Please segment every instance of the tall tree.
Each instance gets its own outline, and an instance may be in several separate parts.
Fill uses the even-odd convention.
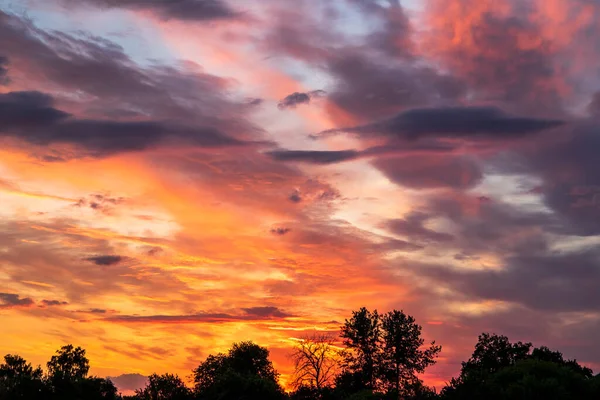
[[[292,384],[297,390],[303,387],[314,388],[319,394],[323,388],[332,386],[339,365],[338,352],[334,345],[334,340],[330,335],[314,333],[314,334],[298,341],[295,346],[291,356],[295,369]]]
[[[427,347],[423,348],[425,342],[421,335],[422,327],[416,323],[414,317],[407,315],[402,311],[394,310],[383,315],[381,319],[382,323],[383,341],[384,348],[382,353],[381,376],[388,391],[394,390],[397,396],[409,394],[403,393],[402,389],[410,387],[419,381],[416,374],[421,373],[429,366],[435,364],[435,360],[442,348],[433,342]]]
[[[85,350],[80,347],[75,347],[70,344],[62,347],[51,358],[47,364],[48,372],[48,383],[50,384],[53,398],[63,400],[78,400],[84,398],[83,390],[86,388],[84,382],[87,377],[89,370],[89,360],[87,359]]]
[[[47,365],[49,374],[51,378],[57,378],[71,380],[77,380],[86,378],[89,371],[89,361],[86,356],[86,351],[80,347],[75,347],[71,344],[64,346],[53,355]]]
[[[371,312],[363,306],[359,311],[354,311],[350,319],[346,319],[344,324],[341,329],[341,335],[344,344],[349,351],[345,355],[344,366],[347,371],[359,380],[359,384],[363,386],[367,389],[374,390],[377,386],[377,371],[381,357],[381,338],[380,319],[377,310]]]

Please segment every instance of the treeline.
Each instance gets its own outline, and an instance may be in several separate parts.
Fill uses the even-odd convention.
[[[88,376],[89,362],[83,349],[70,345],[62,347],[49,361],[45,373],[39,366],[35,368],[19,356],[7,355],[0,367],[0,400],[242,400],[376,400],[409,399],[473,400],[480,399],[503,400],[600,400],[600,375],[594,376],[592,371],[573,360],[565,360],[561,353],[544,347],[534,348],[531,343],[512,343],[504,335],[480,334],[472,356],[463,363],[459,376],[453,379],[438,393],[424,384],[418,376],[435,363],[442,348],[433,342],[426,344],[421,335],[421,328],[411,316],[396,310],[381,315],[362,308],[345,321],[338,337],[315,335],[298,340],[290,356],[296,368],[287,393],[279,383],[279,375],[273,366],[267,349],[251,342],[235,343],[226,354],[210,355],[192,371],[189,387],[179,376],[170,374],[151,375],[146,386],[136,391],[135,396],[121,396],[111,380]]]

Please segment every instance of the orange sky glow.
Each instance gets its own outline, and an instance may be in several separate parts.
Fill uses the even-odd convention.
[[[416,1],[374,0],[288,1],[221,0],[213,14],[183,14],[166,6],[110,6],[106,0],[86,0],[77,5],[67,0],[0,0],[0,296],[1,353],[18,353],[34,364],[44,364],[59,346],[70,343],[86,348],[95,376],[173,372],[185,377],[209,354],[227,350],[234,341],[251,340],[268,347],[284,386],[293,370],[289,355],[295,340],[315,330],[337,334],[345,318],[362,306],[383,311],[402,308],[423,326],[423,336],[444,346],[439,360],[422,378],[439,388],[460,370],[460,361],[468,357],[479,333],[486,331],[557,348],[594,369],[600,369],[600,352],[591,350],[600,321],[600,298],[594,284],[600,276],[600,181],[599,147],[600,81],[597,74],[600,4],[581,0],[525,1],[440,0]],[[574,208],[573,187],[587,187],[589,200]]]

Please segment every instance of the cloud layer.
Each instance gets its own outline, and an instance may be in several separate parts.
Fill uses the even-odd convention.
[[[1,351],[22,354],[34,364],[43,362],[57,346],[75,340],[87,349],[96,375],[113,376],[125,391],[134,389],[152,372],[176,371],[185,374],[211,352],[224,351],[233,341],[250,339],[269,346],[285,382],[292,369],[287,354],[294,339],[316,329],[333,333],[355,308],[405,309],[423,325],[425,337],[443,344],[443,360],[425,376],[427,383],[440,386],[457,372],[481,330],[560,349],[568,356],[599,370],[600,358],[595,345],[600,318],[594,282],[599,280],[600,200],[599,132],[600,84],[597,75],[600,3],[588,1],[522,1],[429,0],[404,9],[400,1],[344,0],[336,2],[222,1],[61,1],[10,1],[0,8],[0,264],[0,311],[7,327]]]

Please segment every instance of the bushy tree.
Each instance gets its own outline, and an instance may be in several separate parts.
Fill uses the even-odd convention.
[[[462,363],[462,369],[458,378],[453,378],[448,386],[442,390],[442,398],[449,399],[482,398],[497,400],[513,400],[530,399],[535,400],[592,399],[594,390],[592,370],[580,365],[574,360],[565,360],[560,352],[543,347],[532,349],[531,343],[511,343],[506,336],[484,334],[480,335],[473,354],[469,360]]]
[[[86,351],[80,347],[75,347],[70,344],[62,347],[51,358],[47,365],[49,377],[52,379],[61,379],[74,381],[86,378],[89,371],[89,361],[86,356]]]
[[[43,372],[39,366],[35,368],[23,358],[17,355],[5,355],[3,364],[0,364],[0,400],[27,400],[42,399],[47,396],[47,392],[46,387],[43,381]]]
[[[208,400],[218,399],[223,400],[279,400],[285,398],[285,394],[278,382],[278,375],[269,359],[269,353],[267,349],[251,342],[234,343],[228,354],[211,355],[193,371],[196,395],[201,399]]]
[[[148,377],[148,383],[144,388],[136,390],[136,398],[140,400],[190,400],[192,397],[192,392],[184,383],[179,376],[167,373],[162,375],[153,374]]]
[[[583,400],[592,399],[592,387],[588,379],[581,374],[562,364],[549,361],[543,361],[532,359],[519,361],[514,365],[505,368],[490,376],[483,389],[486,399],[495,400],[565,400],[578,399]]]

